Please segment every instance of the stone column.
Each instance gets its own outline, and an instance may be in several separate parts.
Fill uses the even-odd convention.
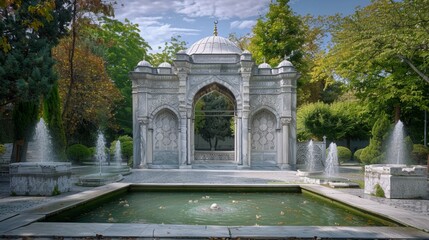
[[[237,159],[237,163],[240,165],[242,165],[244,164],[242,160],[242,152],[241,148],[242,138],[242,119],[240,115],[237,119],[236,130],[236,137],[237,135],[235,149]]]
[[[186,168],[187,166],[187,157],[188,151],[187,153],[188,144],[187,137],[188,133],[187,122],[186,114],[184,118],[183,116],[180,120],[180,145],[179,167],[180,168]]]
[[[283,141],[281,148],[282,146],[282,161],[280,164],[280,168],[282,169],[289,168],[289,148],[290,144],[289,139],[289,129],[291,121],[291,118],[283,117],[281,118],[282,136],[282,143]]]
[[[240,129],[240,141],[239,145],[241,149],[239,149],[240,156],[239,157],[243,168],[250,168],[250,149],[249,142],[250,144],[249,135],[249,123],[250,101],[250,80],[253,63],[250,53],[243,53],[243,56],[241,57],[240,66],[241,64],[240,73],[242,78],[241,85],[241,89],[242,105],[237,107],[237,109],[241,109],[239,129]]]
[[[248,132],[248,112],[244,112],[242,118],[242,124],[241,128],[242,132],[242,138],[241,142],[242,154],[241,158],[242,160],[242,164],[244,168],[249,167],[249,148],[248,143],[249,145],[248,136],[249,136]]]
[[[140,164],[137,166],[140,168],[147,168],[147,147],[148,149],[147,140],[147,136],[148,122],[148,118],[146,117],[142,117],[138,119],[140,126]]]
[[[151,127],[148,128],[147,146],[147,165],[150,166],[153,162],[153,128]]]

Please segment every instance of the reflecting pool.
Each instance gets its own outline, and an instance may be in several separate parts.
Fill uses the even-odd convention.
[[[90,209],[82,211],[78,214],[65,214],[54,221],[105,223],[129,223],[162,224],[209,225],[250,226],[258,225],[283,226],[386,226],[390,223],[353,210],[335,205],[330,202],[310,193],[270,192],[229,192],[203,191],[199,192],[191,191],[178,192],[156,191],[132,191],[119,196],[113,197],[109,200]]]

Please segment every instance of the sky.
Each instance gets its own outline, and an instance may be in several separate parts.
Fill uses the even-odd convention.
[[[141,36],[147,41],[152,48],[151,52],[159,52],[158,47],[162,47],[164,43],[169,41],[172,36],[180,35],[182,39],[186,42],[188,47],[193,43],[207,36],[213,35],[214,20],[218,20],[218,36],[228,37],[229,33],[236,33],[237,36],[242,36],[251,32],[252,28],[260,16],[264,16],[268,9],[271,0],[119,0],[115,7],[115,17],[122,22],[125,18],[134,23],[138,23]],[[344,15],[348,15],[353,13],[356,7],[363,7],[369,4],[371,0],[290,0],[289,4],[294,12],[299,15],[331,15],[338,13]]]

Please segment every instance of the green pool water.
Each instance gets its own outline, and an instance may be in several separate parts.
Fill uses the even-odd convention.
[[[248,226],[260,225],[281,226],[385,226],[390,224],[382,220],[334,205],[311,194],[299,193],[266,192],[260,193],[250,192],[192,192],[140,191],[131,192],[115,197],[104,203],[98,204],[90,209],[71,216],[67,214],[63,217],[57,218],[56,221],[103,223],[130,223],[163,224],[209,225]],[[219,209],[210,209],[215,202]]]

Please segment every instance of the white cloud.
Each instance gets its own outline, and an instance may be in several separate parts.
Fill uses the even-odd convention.
[[[163,47],[165,42],[168,42],[172,36],[178,35],[185,36],[194,35],[198,35],[199,31],[200,30],[188,28],[180,28],[174,27],[169,24],[162,22],[162,17],[141,17],[134,19],[135,23],[139,24],[140,34],[149,44],[152,48],[152,52],[159,52],[158,47]]]
[[[222,20],[233,18],[240,18],[240,19],[257,16],[262,14],[266,9],[270,0],[245,0],[247,1],[231,0],[179,0],[174,2],[175,10],[176,12],[187,16],[188,17],[213,17]]]
[[[230,27],[233,28],[242,29],[249,28],[249,29],[253,27],[256,23],[256,20],[245,20],[243,21],[234,21],[230,23]]]
[[[189,18],[185,17],[184,16],[183,21],[188,22],[195,22],[196,20],[192,18]]]
[[[118,4],[115,7],[115,12],[118,18],[122,19],[125,18],[131,19],[138,16],[147,15],[158,15],[165,14],[169,12],[173,12],[181,14],[188,18],[188,19],[198,17],[210,17],[217,18],[221,20],[236,18],[242,19],[250,17],[258,16],[264,13],[268,7],[270,0],[248,0],[244,1],[236,0],[177,0],[173,1],[161,0],[120,0]]]

